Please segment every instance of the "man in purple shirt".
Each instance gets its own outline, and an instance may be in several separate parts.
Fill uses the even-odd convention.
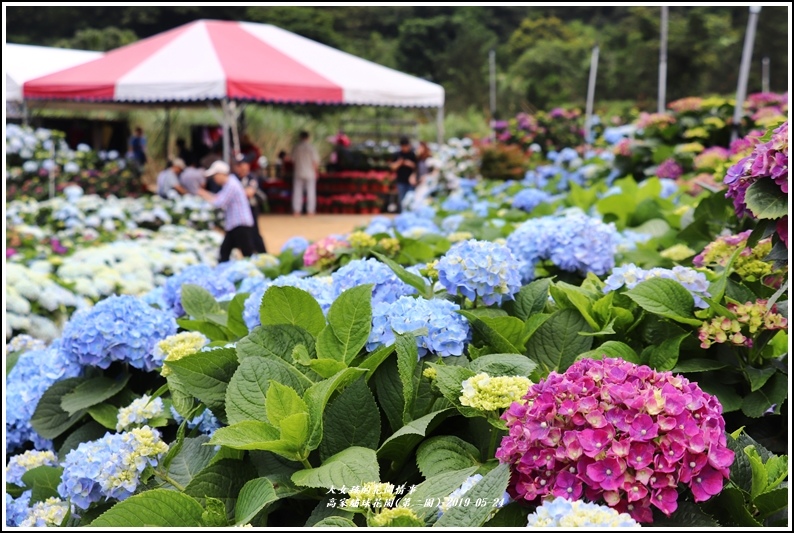
[[[226,215],[225,224],[225,236],[220,248],[220,255],[219,262],[229,261],[232,249],[239,248],[245,258],[251,256],[255,252],[254,239],[254,221],[248,199],[244,189],[238,178],[230,173],[229,165],[221,161],[215,161],[205,173],[206,178],[212,177],[217,185],[222,187],[216,195],[202,188],[198,190],[198,194],[216,207],[224,210]]]

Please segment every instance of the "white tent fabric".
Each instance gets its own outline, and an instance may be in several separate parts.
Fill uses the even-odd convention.
[[[445,91],[440,85],[376,64],[271,25],[246,22],[199,20],[106,53],[101,59],[28,81],[22,90],[27,100],[51,100],[93,102],[164,103],[182,103],[216,100],[285,104],[360,105],[443,108]]]
[[[4,47],[3,60],[5,70],[6,84],[5,101],[22,102],[22,86],[26,81],[97,59],[103,55],[101,52],[67,49],[6,43]]]

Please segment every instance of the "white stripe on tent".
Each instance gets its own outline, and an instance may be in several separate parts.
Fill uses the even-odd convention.
[[[193,26],[167,44],[118,80],[115,89],[115,100],[161,101],[166,94],[168,100],[191,100],[218,99],[226,96],[226,76],[212,44],[205,24],[194,24]],[[187,61],[183,58],[193,58]]]
[[[344,102],[350,104],[442,107],[444,102],[444,89],[440,85],[376,64],[271,25],[245,22],[240,22],[241,27],[262,41],[292,58],[296,61],[343,88]]]

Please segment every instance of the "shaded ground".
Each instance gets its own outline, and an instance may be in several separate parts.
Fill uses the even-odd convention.
[[[291,215],[273,215],[269,214],[259,216],[259,226],[268,252],[278,254],[283,244],[290,238],[296,236],[302,236],[312,241],[336,233],[347,233],[359,226],[366,226],[375,215],[351,215],[329,214],[318,214],[312,217],[305,216],[297,217]]]

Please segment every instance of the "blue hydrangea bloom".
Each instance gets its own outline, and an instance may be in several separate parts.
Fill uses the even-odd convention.
[[[465,199],[459,196],[450,196],[441,204],[441,208],[446,211],[463,211],[469,209],[470,203]]]
[[[202,413],[196,416],[187,422],[188,429],[198,428],[199,432],[211,437],[217,429],[221,427],[220,423],[214,415],[209,409],[205,409]],[[177,424],[181,424],[185,419],[179,414],[173,406],[171,408],[171,413]]]
[[[625,513],[620,513],[616,510],[608,506],[580,500],[571,501],[560,497],[550,500],[545,500],[528,518],[528,527],[533,528],[563,527],[569,529],[583,527],[606,529],[627,527],[636,528],[641,527],[631,516]]]
[[[481,200],[474,203],[471,208],[472,210],[477,216],[484,217],[488,216],[489,209],[496,207],[494,203],[490,201],[486,200]]]
[[[371,258],[364,260],[353,260],[332,274],[333,286],[336,297],[346,290],[361,285],[370,283],[375,285],[372,294],[372,304],[383,302],[391,303],[396,301],[399,297],[415,293],[415,289],[401,281],[391,269],[385,264]]]
[[[624,286],[628,289],[632,289],[642,282],[657,277],[677,281],[692,294],[696,307],[704,309],[710,306],[702,299],[710,297],[708,290],[709,284],[705,274],[691,268],[676,265],[673,269],[655,268],[648,270],[640,268],[632,263],[613,269],[611,274],[605,281],[604,293],[608,293],[619,289]]]
[[[558,164],[575,161],[579,156],[578,152],[574,149],[570,147],[565,147],[560,151],[558,155],[554,160]]]
[[[265,286],[270,285],[268,284],[272,281],[263,277],[248,277],[243,280],[240,284],[238,288],[237,293],[251,293]]]
[[[300,236],[296,236],[289,239],[282,245],[281,251],[282,253],[287,250],[291,250],[295,255],[299,255],[303,253],[308,247],[310,243],[305,237]]]
[[[377,216],[372,218],[368,226],[364,231],[369,235],[373,235],[381,233],[385,233],[393,235],[393,224],[391,219],[387,217],[383,216]]]
[[[549,259],[560,269],[585,275],[590,272],[600,275],[607,274],[614,266],[614,258],[620,239],[614,224],[606,224],[600,219],[589,217],[580,212],[574,212],[559,216],[543,217],[529,220],[521,224],[507,239],[507,245],[520,263],[520,272],[525,283],[534,279],[534,268],[539,260]]]
[[[505,299],[512,299],[521,286],[518,261],[514,258],[508,247],[492,242],[473,240],[467,240],[455,244],[439,261],[436,268],[439,274],[439,281],[450,294],[461,294],[473,301],[479,296],[486,305],[500,304]]]
[[[550,194],[542,190],[532,188],[528,188],[522,190],[515,195],[512,200],[512,206],[515,208],[530,212],[536,208],[540,204],[549,202],[552,199]]]
[[[160,309],[165,310],[171,311],[171,308],[164,298],[164,291],[163,287],[157,287],[140,297],[141,301],[151,306],[155,306]]]
[[[491,187],[490,193],[495,196],[500,194],[504,192],[511,186],[516,182],[513,180],[507,180],[499,183]]]
[[[217,298],[234,294],[236,290],[234,283],[224,278],[217,275],[213,268],[207,265],[201,264],[187,267],[178,274],[168,278],[163,288],[163,297],[175,316],[178,317],[184,316],[185,312],[181,304],[181,286],[186,283],[198,285],[209,291],[213,296]]]
[[[235,261],[229,261],[221,263],[214,268],[217,276],[228,281],[233,285],[250,277],[262,278],[263,274],[257,268],[254,264],[247,260],[239,260]]]
[[[267,289],[272,283],[269,279],[246,291],[241,290],[241,292],[249,292],[250,294],[244,304],[243,315],[243,319],[249,331],[260,325],[260,309],[263,296]]]
[[[431,218],[422,217],[412,212],[405,212],[395,217],[393,221],[394,225],[398,232],[402,233],[406,233],[410,230],[417,228],[421,228],[433,233],[440,233],[439,229]]]
[[[17,498],[13,498],[7,493],[5,494],[6,512],[6,525],[12,527],[19,527],[22,522],[27,516],[29,512],[29,505],[32,492],[31,490],[26,490]]]
[[[249,331],[261,324],[259,311],[262,299],[267,289],[271,286],[289,286],[299,288],[311,294],[320,305],[325,314],[337,296],[333,284],[333,280],[330,276],[312,277],[303,277],[298,273],[292,273],[288,275],[281,276],[272,281],[267,280],[261,285],[252,290],[244,305],[243,318]]]
[[[380,303],[373,306],[373,324],[366,348],[371,352],[381,346],[394,344],[394,332],[401,333],[413,332],[422,328],[427,328],[429,334],[417,336],[418,353],[420,358],[430,352],[443,357],[450,356],[461,356],[470,337],[470,330],[468,322],[456,312],[460,307],[452,302],[438,299],[429,300],[404,296],[392,304]]]
[[[679,189],[679,187],[675,180],[667,179],[661,179],[662,191],[661,189],[660,197],[665,199],[669,198],[677,193]]]
[[[29,450],[10,458],[6,467],[6,483],[8,483],[20,486],[24,486],[22,479],[23,475],[29,471],[40,466],[58,466],[58,459],[54,452],[50,450]]]
[[[58,487],[58,494],[65,499],[70,499],[73,504],[82,509],[86,509],[93,503],[103,498],[107,500],[112,499],[123,500],[132,495],[138,487],[140,473],[148,466],[156,466],[162,453],[166,452],[168,447],[161,439],[157,431],[145,426],[128,432],[116,434],[107,433],[101,439],[81,443],[67,454],[63,463],[64,469],[61,482]]]
[[[53,384],[64,379],[79,376],[82,370],[81,366],[70,359],[66,358],[60,353],[58,341],[45,350],[31,350],[22,354],[13,368],[6,378],[6,437],[7,451],[12,452],[32,440],[37,449],[46,449],[51,447],[51,442],[40,437],[30,425],[30,419],[42,395]]]
[[[460,214],[456,214],[445,217],[442,221],[442,228],[445,233],[449,234],[457,231],[460,225],[465,219],[464,215]]]
[[[436,210],[432,206],[424,205],[414,209],[410,210],[419,217],[429,219],[433,219],[436,215]]]
[[[162,365],[152,357],[156,343],[175,333],[177,328],[176,322],[170,312],[157,309],[146,304],[139,299],[128,295],[110,297],[99,302],[92,308],[76,312],[64,328],[60,350],[65,358],[81,365],[96,366],[105,370],[113,361],[123,361],[138,369],[150,371]]]

